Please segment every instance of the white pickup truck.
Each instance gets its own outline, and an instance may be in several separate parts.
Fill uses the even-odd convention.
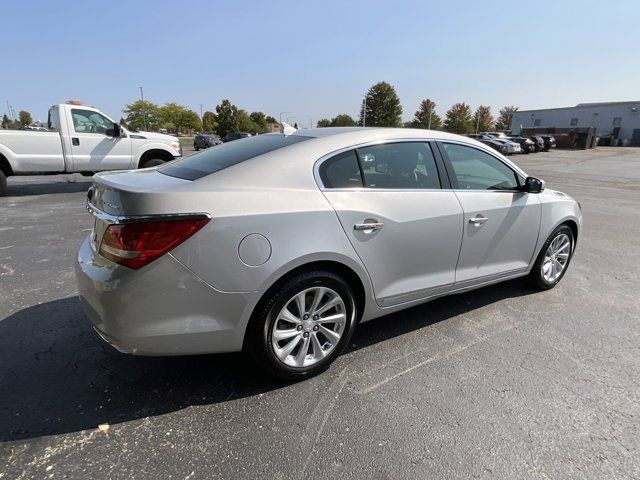
[[[181,156],[182,150],[178,138],[169,135],[146,132],[131,132],[126,129],[95,108],[71,104],[60,104],[50,107],[48,115],[48,131],[10,130],[0,130],[0,197],[5,193],[8,176],[21,175],[72,173],[92,174],[97,171],[131,169],[155,166]]]

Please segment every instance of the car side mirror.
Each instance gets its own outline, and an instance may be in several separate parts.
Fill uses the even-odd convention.
[[[524,189],[523,190],[528,193],[532,193],[536,194],[542,192],[546,186],[544,181],[534,177],[527,177],[525,181]]]
[[[121,136],[121,129],[119,124],[115,123],[114,123],[112,128],[106,129],[105,131],[105,135],[109,137],[114,137],[116,138]]]

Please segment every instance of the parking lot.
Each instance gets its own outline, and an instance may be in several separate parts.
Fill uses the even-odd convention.
[[[90,179],[76,176],[71,184],[66,176],[10,178],[7,196],[0,199],[0,479],[55,478],[294,478],[405,478],[602,479],[640,478],[640,214],[640,148],[602,148],[584,151],[556,151],[511,157],[530,174],[546,179],[547,187],[564,191],[582,202],[584,229],[568,273],[556,289],[539,293],[517,280],[442,299],[358,326],[348,349],[324,375],[292,385],[267,378],[242,354],[171,358],[147,358],[122,355],[107,345],[93,332],[76,299],[73,263],[76,249],[93,224],[83,205]]]

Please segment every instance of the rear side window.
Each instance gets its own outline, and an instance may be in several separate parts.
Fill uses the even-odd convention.
[[[362,187],[362,181],[357,157],[355,151],[350,151],[335,156],[322,164],[320,171],[320,175],[323,185],[327,188],[357,188]]]
[[[189,180],[195,180],[250,159],[312,138],[299,135],[284,136],[280,134],[265,134],[219,145],[214,148],[171,162],[165,166],[159,168],[158,171],[166,175]]]
[[[435,159],[429,144],[420,142],[406,142],[404,143],[392,143],[361,148],[358,152],[361,162],[365,186],[369,188],[404,189],[437,189],[441,187]]]

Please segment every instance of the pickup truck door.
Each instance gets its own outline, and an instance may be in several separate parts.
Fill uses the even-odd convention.
[[[70,109],[69,133],[71,144],[71,151],[73,162],[73,170],[78,172],[83,171],[96,172],[94,171],[129,169],[132,161],[131,140],[128,136],[110,137],[106,135],[106,131],[113,127],[113,122],[103,115],[96,111],[79,108]]]

